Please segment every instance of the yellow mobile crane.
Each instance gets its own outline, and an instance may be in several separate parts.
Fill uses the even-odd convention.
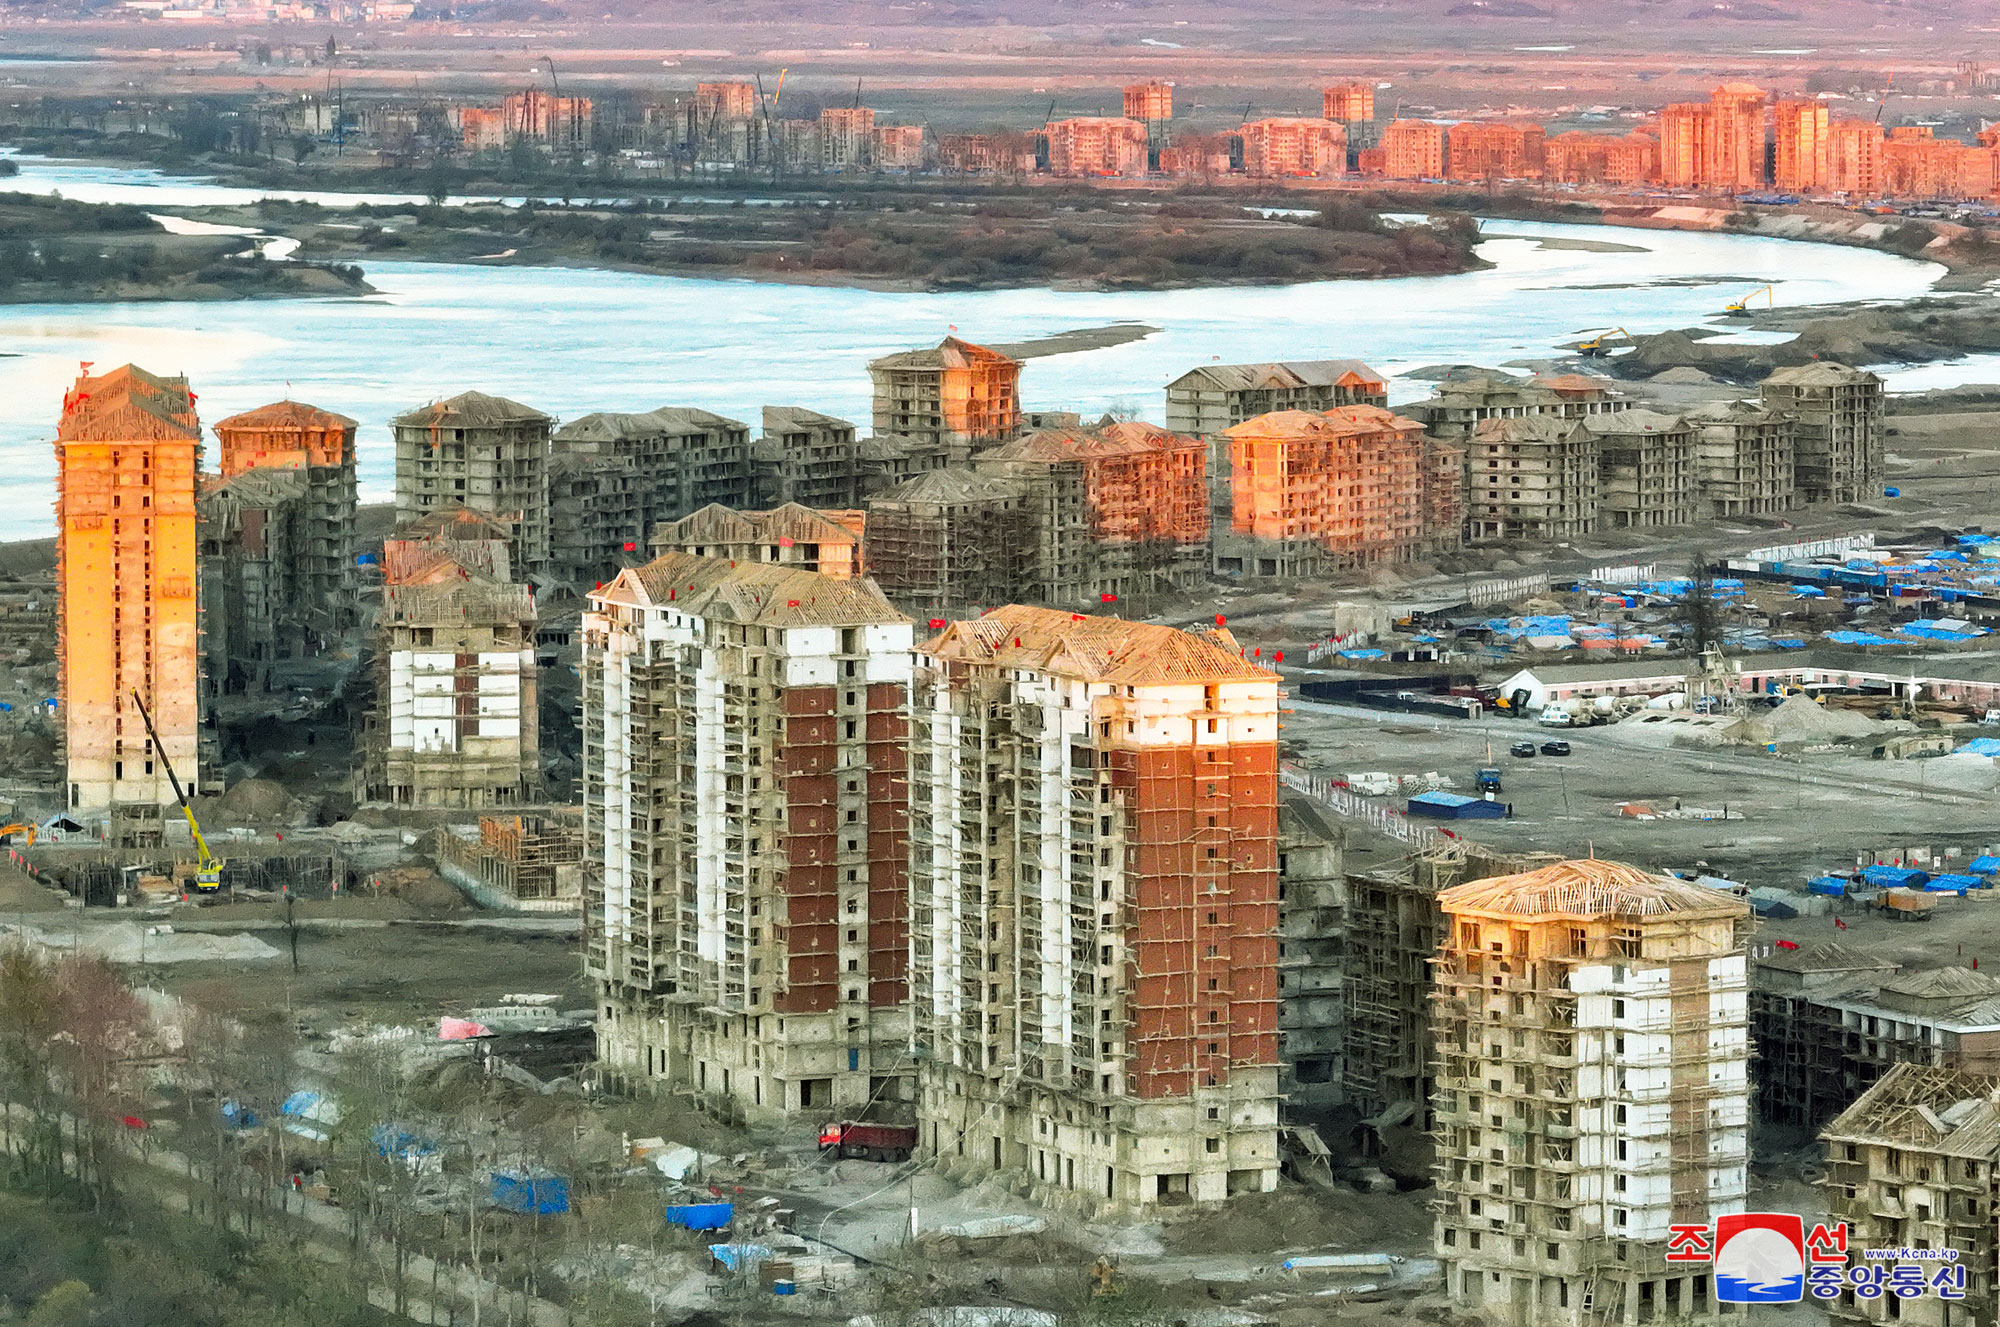
[[[193,837],[197,850],[195,888],[198,893],[215,893],[220,887],[220,872],[224,863],[213,856],[191,808],[188,796],[180,783],[158,737],[149,713],[135,688],[131,694],[145,724],[152,747],[164,766]]]
[[[1768,285],[1725,305],[1724,315],[1735,317],[1745,317],[1749,315],[1751,302],[1761,295],[1767,299],[1767,307],[1775,308],[1774,286]]]

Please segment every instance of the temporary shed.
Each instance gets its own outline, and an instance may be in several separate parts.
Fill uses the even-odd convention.
[[[1408,815],[1451,820],[1478,819],[1500,819],[1505,817],[1506,809],[1504,803],[1434,790],[1408,798],[1407,811]]]

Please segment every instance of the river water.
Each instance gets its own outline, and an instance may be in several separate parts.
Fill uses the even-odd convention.
[[[1584,330],[1623,326],[1636,334],[1701,324],[1728,326],[1716,315],[1727,299],[1773,282],[1779,307],[1914,297],[1929,290],[1942,268],[1872,251],[1734,236],[1495,221],[1485,224],[1487,272],[1379,281],[1117,293],[1031,289],[952,294],[904,293],[571,269],[384,262],[363,263],[377,295],[344,299],[90,305],[0,305],[0,464],[12,478],[0,514],[0,539],[51,534],[52,436],[61,396],[84,360],[106,367],[130,360],[157,372],[188,374],[207,420],[290,395],[358,418],[362,500],[385,501],[393,491],[387,418],[422,402],[472,388],[507,395],[564,419],[592,411],[695,405],[757,425],[763,404],[803,405],[867,425],[869,358],[959,334],[975,341],[1017,342],[1071,328],[1138,322],[1161,329],[1139,342],[1029,361],[1021,385],[1028,408],[1097,411],[1122,407],[1159,421],[1165,382],[1202,363],[1355,356],[1391,375],[1442,362],[1490,364],[1548,355]],[[256,192],[100,165],[28,160],[1,188],[168,208],[255,200]],[[1627,245],[1637,252],[1545,247],[1536,237]],[[1393,380],[1396,402],[1427,395],[1428,383]],[[1950,365],[1923,368],[1925,386],[1948,385]]]

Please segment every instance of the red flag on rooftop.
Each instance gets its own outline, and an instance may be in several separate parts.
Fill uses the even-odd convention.
[[[1102,593],[1099,600],[1104,603],[1112,603],[1117,601],[1118,596],[1112,593]]]
[[[636,542],[632,541],[626,541],[623,545],[624,551],[636,551]]]
[[[928,625],[933,629],[943,629],[947,624],[946,620],[942,618],[931,618]]]
[[[780,536],[778,542],[779,546],[788,548],[794,546],[794,540],[788,536]]]

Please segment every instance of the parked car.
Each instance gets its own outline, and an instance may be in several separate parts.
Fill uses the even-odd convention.
[[[1540,748],[1542,754],[1555,757],[1566,757],[1572,754],[1571,744],[1567,741],[1551,740],[1543,743]]]
[[[1524,741],[1513,744],[1510,749],[1510,755],[1517,758],[1534,758],[1537,754],[1536,744],[1530,741]]]

